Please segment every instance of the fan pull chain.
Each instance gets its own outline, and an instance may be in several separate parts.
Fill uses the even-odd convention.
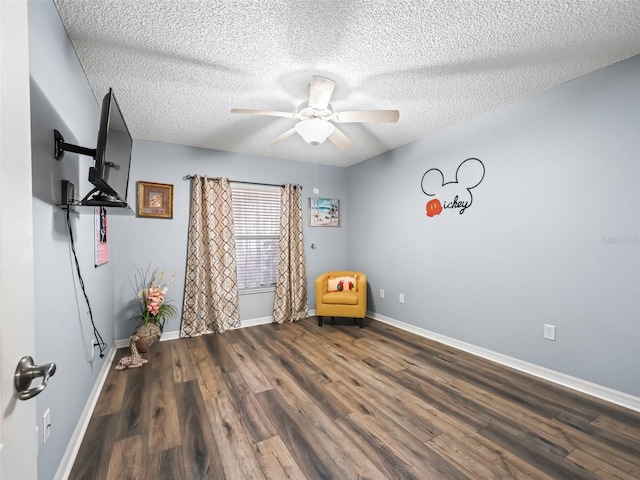
[[[314,184],[313,193],[317,195],[319,194],[318,183],[318,170],[317,159],[318,153],[317,153],[314,148]]]

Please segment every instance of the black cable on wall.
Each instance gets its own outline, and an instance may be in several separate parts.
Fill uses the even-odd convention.
[[[97,345],[100,351],[100,358],[104,357],[107,346],[99,332],[94,322],[92,311],[87,293],[86,292],[76,252],[70,217],[70,209],[67,209],[66,214],[66,218],[71,248],[74,259],[79,282],[88,308],[89,315],[93,330],[95,340],[97,341]]]

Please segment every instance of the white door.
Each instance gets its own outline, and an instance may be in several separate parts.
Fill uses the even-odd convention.
[[[37,450],[35,400],[17,400],[12,377],[21,356],[30,355],[38,362],[34,352],[33,234],[32,215],[31,156],[27,8],[27,0],[0,0],[0,347],[0,367],[2,374],[0,386],[0,479],[37,480]]]

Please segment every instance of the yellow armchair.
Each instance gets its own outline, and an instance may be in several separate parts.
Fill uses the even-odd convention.
[[[363,320],[366,315],[367,287],[367,279],[365,273],[354,271],[333,271],[326,272],[317,277],[315,281],[316,303],[316,314],[318,318],[318,325],[322,326],[324,316],[337,317],[344,317],[358,319],[359,328],[363,328]],[[349,282],[349,276],[355,279],[355,284],[350,288]],[[337,286],[340,280],[344,283],[340,286]],[[339,277],[348,277],[345,279],[340,279]]]

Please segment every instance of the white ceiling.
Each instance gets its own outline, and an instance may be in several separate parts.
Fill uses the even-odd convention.
[[[512,1],[466,0],[413,1],[383,0],[229,0],[196,1],[128,0],[54,0],[96,98],[100,99],[112,86],[134,138],[346,167],[471,118],[640,53],[640,0],[516,0]],[[400,121],[394,124],[343,124],[337,125],[356,145],[343,153],[328,141],[314,148],[296,134],[272,147],[266,143],[293,127],[297,119],[230,114],[233,107],[297,112],[300,104],[308,99],[311,75],[326,76],[337,83],[331,102],[334,111],[380,109],[399,109]]]

